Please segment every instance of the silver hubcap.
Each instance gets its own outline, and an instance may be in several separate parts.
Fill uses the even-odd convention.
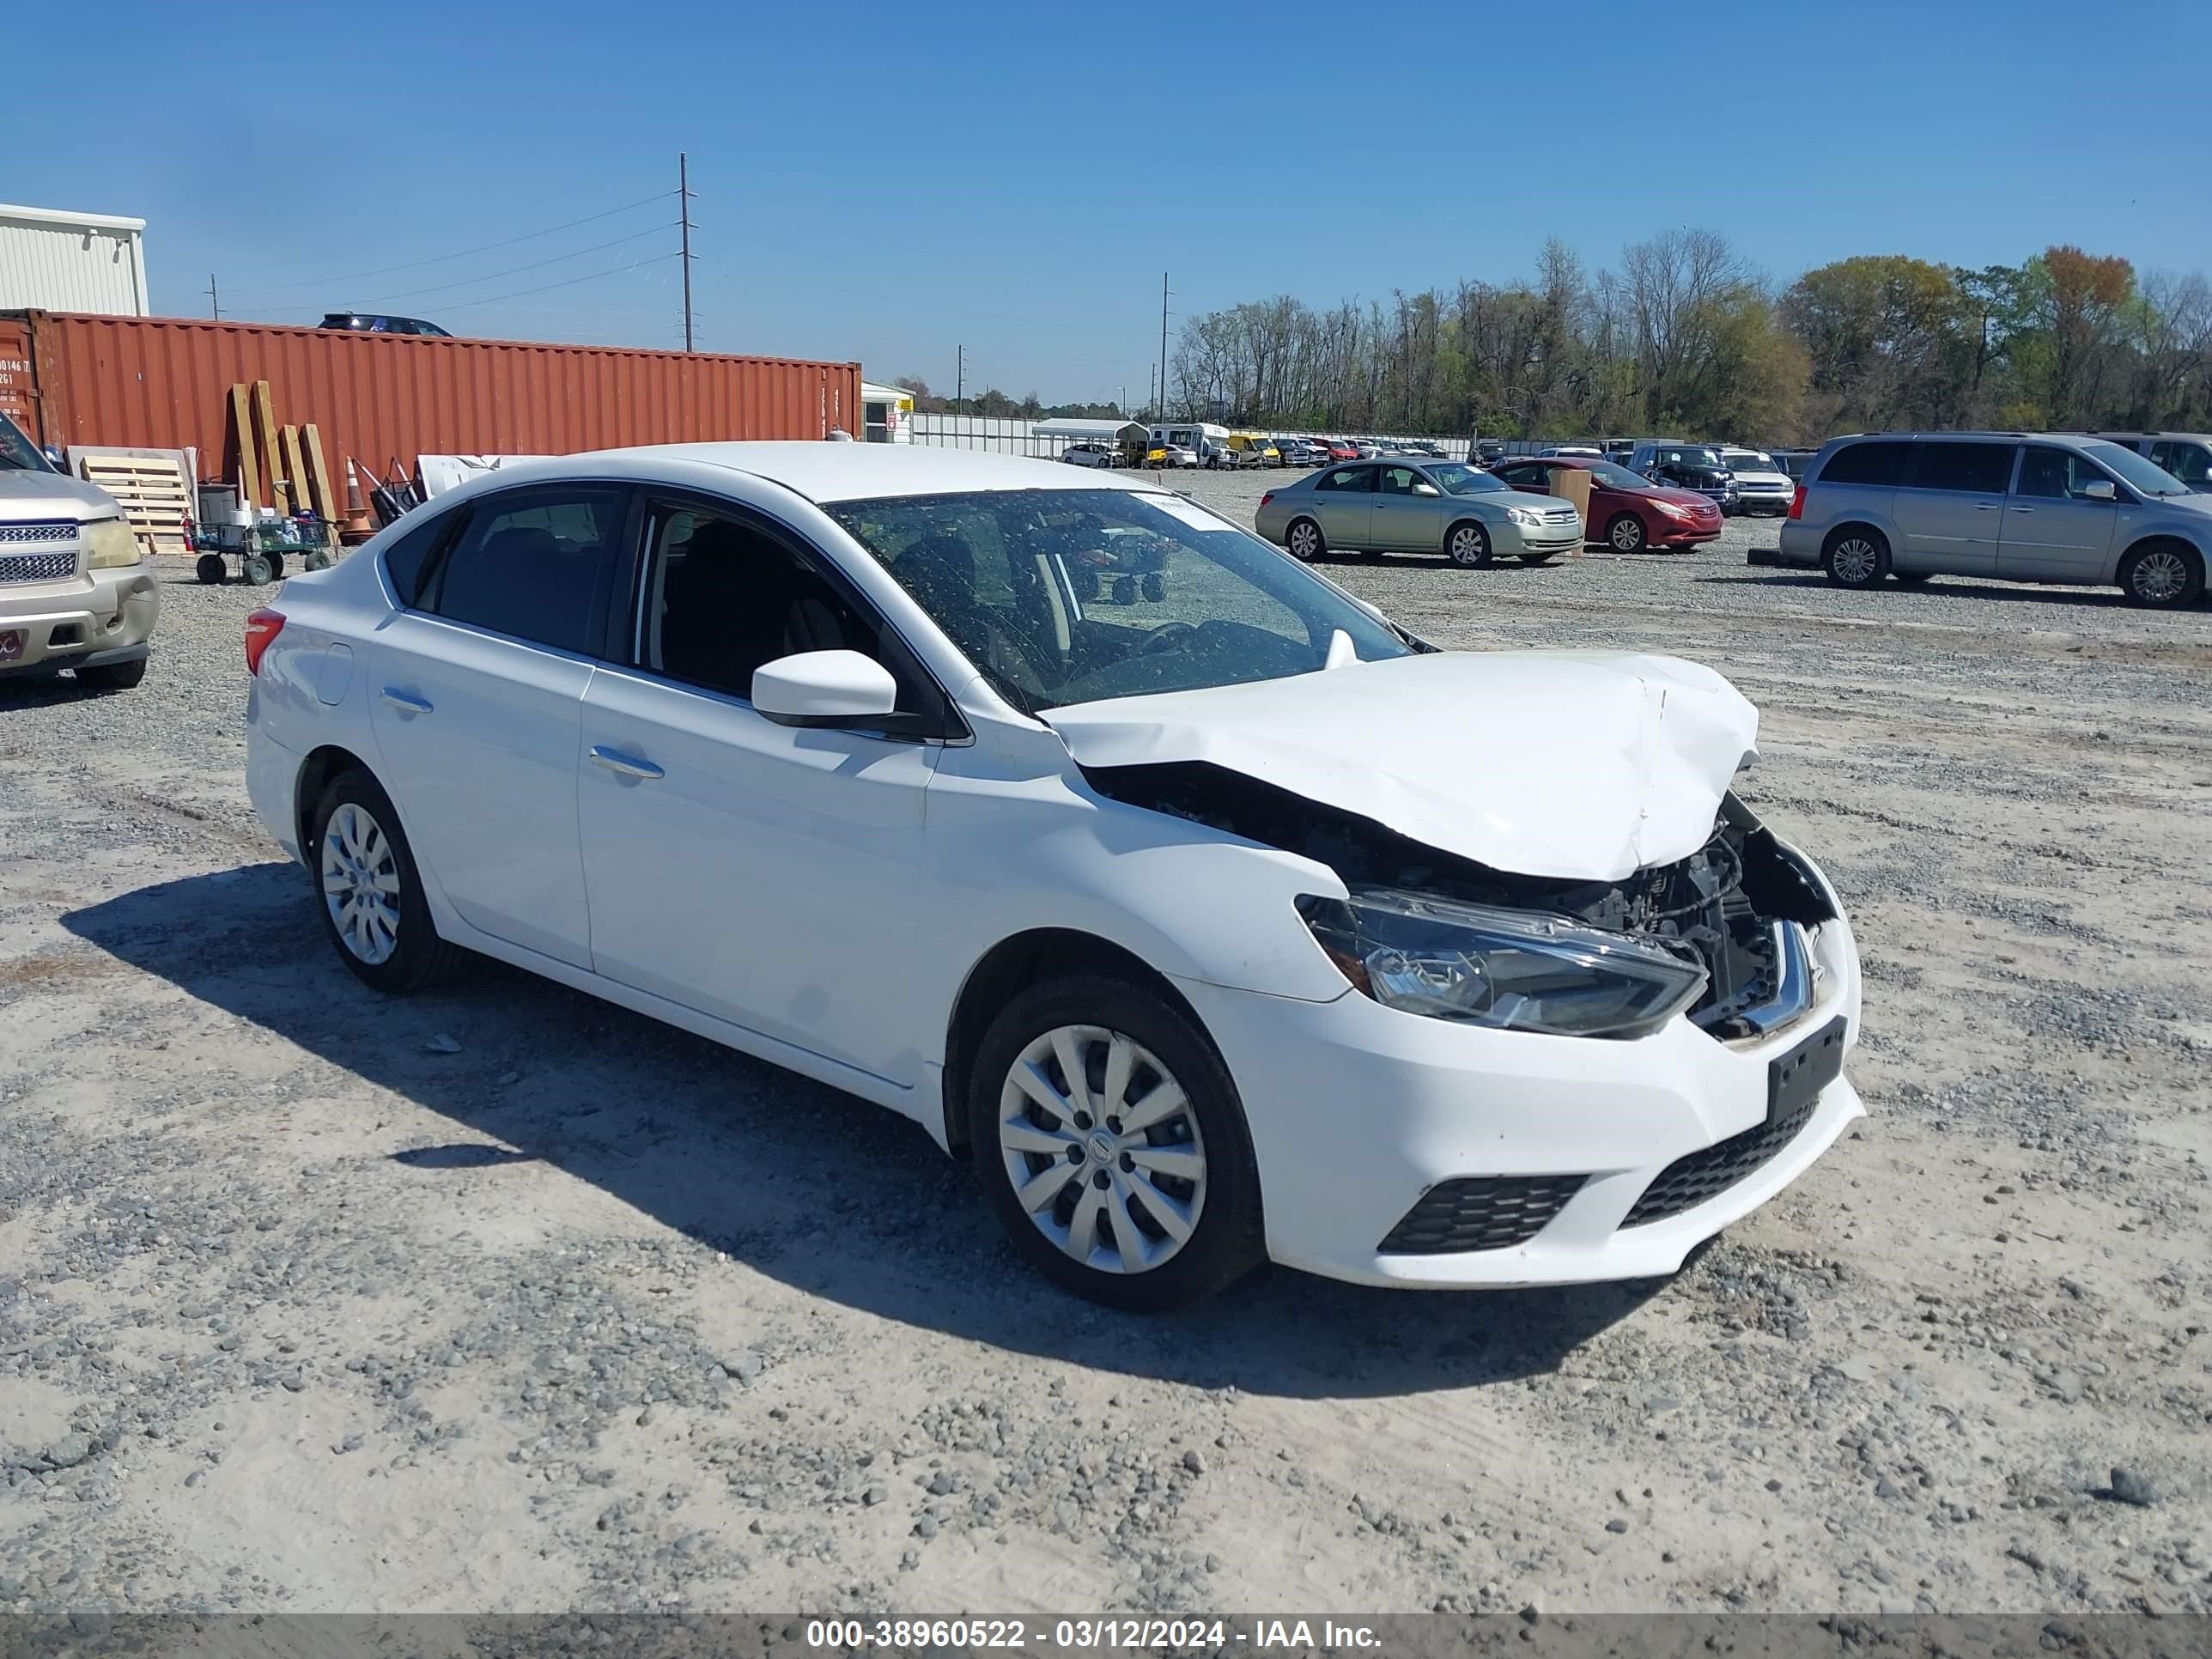
[[[1624,519],[1614,525],[1611,539],[1616,549],[1624,551],[1633,551],[1640,544],[1643,536],[1640,525],[1633,520]]]
[[[1294,556],[1303,559],[1310,559],[1316,555],[1318,542],[1318,533],[1311,525],[1301,524],[1293,527],[1291,532],[1290,545]]]
[[[2179,554],[2165,550],[2154,550],[2144,555],[2135,565],[2132,585],[2138,598],[2154,603],[2171,603],[2185,591],[2187,580],[2187,568]]]
[[[398,921],[399,876],[390,841],[370,813],[355,803],[343,804],[328,822],[320,848],[320,876],[327,909],[342,945],[356,958],[373,966],[386,961],[396,948]]]
[[[999,1133],[1006,1175],[1018,1201],[1037,1228],[1067,1256],[1099,1273],[1134,1273],[1155,1269],[1179,1253],[1199,1224],[1206,1193],[1206,1158],[1195,1114],[1178,1084],[1157,1058],[1130,1037],[1100,1026],[1062,1026],[1036,1037],[1016,1060],[1002,1087]]]
[[[1452,537],[1449,551],[1454,562],[1464,564],[1474,564],[1480,559],[1484,550],[1480,532],[1471,528],[1463,527]]]
[[[1832,556],[1833,568],[1839,580],[1850,583],[1861,583],[1872,580],[1878,569],[1879,556],[1873,544],[1862,538],[1854,538],[1838,543]]]

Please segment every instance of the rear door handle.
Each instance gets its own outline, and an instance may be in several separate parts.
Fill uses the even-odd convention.
[[[658,780],[665,776],[664,769],[649,762],[638,759],[603,745],[594,745],[588,757],[593,763],[619,775],[639,780]]]
[[[2008,509],[2011,513],[2024,514],[2033,514],[2036,509],[2028,507],[2013,506]]]
[[[2002,503],[1984,502],[1977,504],[1977,510],[1987,512],[1995,511],[2002,511],[2003,507]]]
[[[434,711],[434,705],[431,702],[391,686],[382,688],[380,695],[385,702],[404,713],[414,714],[427,714]]]

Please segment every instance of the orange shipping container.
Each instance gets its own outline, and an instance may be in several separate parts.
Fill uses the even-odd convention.
[[[198,448],[204,470],[213,474],[225,454],[228,390],[235,383],[268,380],[280,422],[318,425],[334,471],[349,454],[381,472],[395,456],[411,469],[419,453],[552,454],[647,443],[744,439],[823,439],[832,427],[860,432],[860,365],[607,347],[394,336],[271,325],[33,312],[0,313],[0,406],[43,444]]]

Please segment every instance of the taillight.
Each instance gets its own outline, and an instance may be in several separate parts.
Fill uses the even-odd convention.
[[[1786,517],[1791,520],[1801,520],[1806,496],[1806,486],[1801,483],[1796,486]]]
[[[249,673],[257,676],[264,656],[283,627],[286,619],[281,612],[268,609],[258,609],[249,614],[245,625],[244,650]]]
[[[1273,491],[1270,490],[1263,493],[1257,505],[1264,507],[1272,501]]]

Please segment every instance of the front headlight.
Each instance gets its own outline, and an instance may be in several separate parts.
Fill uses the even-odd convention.
[[[1418,893],[1376,889],[1354,892],[1348,900],[1302,896],[1297,908],[1324,951],[1355,988],[1387,1006],[1417,1014],[1505,1030],[1576,1036],[1632,1038],[1655,1031],[1695,1001],[1708,981],[1705,969],[1655,945],[1555,916],[1466,904]]]
[[[131,566],[138,563],[143,556],[140,546],[125,520],[112,519],[84,524],[80,532],[88,550],[88,568],[95,569]]]
[[[1506,515],[1513,523],[1526,527],[1537,527],[1542,524],[1541,513],[1534,509],[1510,506],[1504,508]]]

